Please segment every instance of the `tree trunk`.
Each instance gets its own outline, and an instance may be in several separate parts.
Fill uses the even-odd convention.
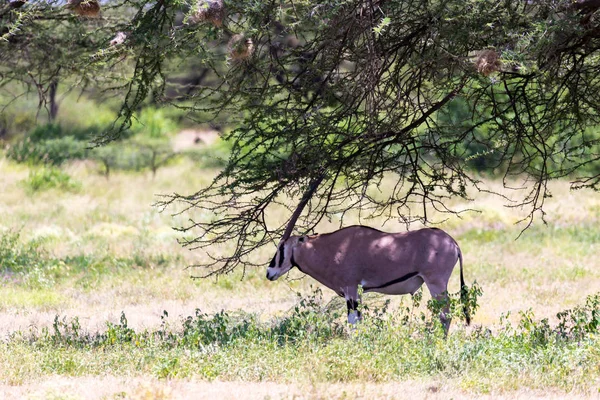
[[[56,98],[58,84],[58,80],[56,79],[51,82],[49,89],[49,118],[50,122],[54,122],[57,116],[59,107]]]

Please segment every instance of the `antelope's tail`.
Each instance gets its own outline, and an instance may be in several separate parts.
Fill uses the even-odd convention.
[[[461,300],[463,304],[463,310],[465,317],[467,325],[470,325],[471,319],[469,310],[468,297],[468,288],[465,284],[463,274],[463,260],[462,253],[459,247],[457,245],[459,264],[460,262],[460,282],[461,286],[460,293]]]

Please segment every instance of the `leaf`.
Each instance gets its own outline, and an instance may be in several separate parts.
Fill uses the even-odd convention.
[[[391,21],[392,20],[388,17],[384,17],[377,26],[373,28],[374,33],[378,36],[382,34],[386,27],[390,25]]]

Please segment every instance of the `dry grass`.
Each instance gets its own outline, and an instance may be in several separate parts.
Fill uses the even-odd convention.
[[[54,376],[27,386],[0,386],[0,391],[6,400],[34,399],[109,399],[124,398],[134,400],[160,400],[209,399],[234,400],[293,399],[297,400],[312,399],[330,399],[334,400],[359,399],[426,399],[430,400],[447,399],[478,399],[482,400],[495,399],[531,400],[540,399],[563,399],[567,397],[572,400],[597,398],[598,396],[585,396],[575,393],[566,393],[549,390],[528,390],[512,391],[508,393],[472,394],[465,393],[453,381],[439,382],[427,382],[415,380],[381,384],[365,383],[337,384],[320,383],[286,384],[271,382],[251,382],[235,381],[231,382],[213,381],[160,380],[143,378],[121,378],[113,376],[95,377],[70,377]]]
[[[66,287],[58,291],[50,306],[25,300],[26,311],[15,301],[0,301],[0,311],[3,315],[1,331],[30,325],[33,320],[50,321],[56,313],[78,315],[92,327],[123,310],[131,310],[135,326],[152,326],[163,309],[185,314],[197,307],[207,311],[243,308],[251,312],[273,312],[289,308],[295,299],[295,292],[317,284],[309,278],[271,283],[264,280],[262,270],[250,271],[242,282],[239,275],[222,277],[218,280],[194,281],[188,277],[196,272],[184,267],[199,261],[198,255],[180,247],[175,240],[180,236],[171,227],[185,221],[186,215],[174,218],[151,207],[159,193],[190,192],[209,183],[210,173],[196,173],[189,164],[162,169],[155,180],[146,175],[115,174],[110,181],[90,173],[85,165],[74,165],[69,171],[76,179],[85,182],[83,191],[77,194],[45,193],[36,198],[28,197],[18,183],[27,176],[27,169],[1,160],[0,165],[0,185],[8,189],[0,202],[3,219],[0,223],[0,230],[20,229],[24,239],[45,238],[47,247],[57,257],[86,253],[108,253],[126,257],[132,253],[167,254],[174,258],[166,269],[133,269],[117,280],[104,275],[94,283],[95,289],[83,292]],[[482,213],[468,213],[461,219],[453,218],[440,226],[457,238],[465,255],[465,273],[468,281],[477,280],[484,289],[482,306],[475,322],[486,324],[496,321],[501,313],[531,308],[542,317],[552,317],[557,311],[575,304],[600,286],[600,272],[596,267],[599,242],[565,243],[561,228],[589,229],[600,220],[600,198],[592,192],[569,192],[566,182],[553,185],[554,198],[548,201],[547,211],[550,224],[547,228],[539,222],[518,241],[514,241],[521,229],[513,224],[523,216],[523,211],[504,207],[503,199],[485,194],[472,203],[454,202],[457,209],[476,208]],[[319,233],[337,229],[338,221],[323,222]],[[401,223],[390,221],[383,228],[390,231],[406,229]],[[454,275],[450,290],[458,290],[458,280]],[[266,262],[272,256],[265,251],[260,255]],[[377,221],[359,221],[379,228]],[[285,219],[286,215],[283,211],[273,218]],[[344,222],[350,224],[360,222],[351,218]],[[291,279],[303,276],[295,271]],[[498,184],[491,182],[492,189],[499,189]]]
[[[28,169],[0,159],[0,187],[4,188],[0,202],[0,232],[20,230],[22,241],[39,240],[52,256],[58,258],[88,254],[98,258],[108,255],[132,260],[124,268],[108,263],[105,271],[81,271],[47,287],[28,288],[18,284],[5,283],[0,301],[0,337],[6,337],[12,332],[51,326],[55,315],[78,316],[83,328],[92,331],[105,327],[107,321],[117,323],[122,310],[127,315],[130,326],[136,329],[159,327],[163,310],[168,310],[170,321],[178,321],[198,308],[205,312],[243,309],[267,319],[292,307],[296,301],[296,292],[308,293],[317,283],[309,278],[269,282],[264,279],[264,270],[248,271],[244,281],[239,273],[216,280],[191,280],[186,266],[199,261],[199,254],[182,249],[175,240],[180,236],[170,227],[183,223],[188,215],[172,217],[151,207],[157,195],[171,192],[190,193],[207,184],[213,174],[197,170],[192,164],[180,164],[160,170],[155,179],[145,174],[113,174],[109,182],[93,173],[87,164],[70,165],[67,171],[84,186],[79,193],[63,193],[51,190],[32,197],[27,194],[19,182],[28,176]],[[554,319],[556,312],[580,303],[600,288],[600,272],[597,260],[600,248],[600,196],[589,191],[569,192],[567,183],[552,184],[553,196],[547,203],[548,227],[538,222],[516,242],[520,227],[514,225],[524,214],[523,210],[506,208],[502,199],[485,194],[473,194],[476,200],[472,204],[455,200],[452,205],[457,209],[478,208],[482,213],[465,213],[462,219],[452,218],[440,226],[458,239],[465,257],[465,272],[468,283],[477,280],[485,292],[473,323],[494,329],[502,313],[532,309],[537,317]],[[486,398],[479,395],[472,395],[451,378],[433,382],[412,381],[381,384],[347,384],[299,382],[290,385],[273,382],[245,382],[159,381],[132,373],[133,377],[96,376],[86,377],[46,376],[41,380],[21,382],[13,386],[0,386],[0,398],[112,398],[120,393],[133,398],[354,398],[396,398],[400,392],[403,398]],[[489,398],[562,398],[566,393],[533,391],[518,387],[507,392],[489,393]],[[338,229],[338,221],[330,221],[319,226],[319,233]],[[345,220],[345,224],[363,222],[381,229],[381,221],[359,221],[356,216]],[[388,231],[405,229],[402,224],[390,220],[383,228]],[[282,209],[270,217],[283,222],[288,215]],[[450,291],[458,291],[458,278],[455,273],[450,284]],[[266,250],[257,256],[267,263],[272,255]],[[134,254],[144,262],[150,260],[148,265],[136,265]],[[165,257],[166,261],[158,266],[153,257]],[[494,189],[500,188],[496,182],[487,182]],[[303,276],[295,270],[290,279]],[[401,298],[394,298],[392,305],[397,306]],[[324,288],[327,299],[334,294]]]

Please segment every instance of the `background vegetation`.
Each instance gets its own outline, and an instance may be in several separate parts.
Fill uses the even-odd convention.
[[[594,397],[600,389],[599,297],[600,276],[595,263],[600,250],[600,201],[593,191],[569,192],[567,181],[553,183],[547,206],[549,225],[535,224],[517,240],[521,227],[516,224],[528,211],[504,207],[498,196],[473,192],[474,202],[452,199],[448,204],[458,210],[477,209],[449,219],[440,226],[457,238],[466,257],[468,284],[476,281],[483,290],[473,327],[465,328],[456,316],[448,340],[443,339],[425,299],[367,296],[364,324],[353,330],[345,324],[345,305],[308,278],[295,271],[290,280],[272,284],[264,279],[264,268],[247,269],[212,280],[192,280],[188,277],[203,272],[185,266],[202,263],[203,252],[184,251],[177,242],[190,236],[171,229],[202,211],[173,216],[151,206],[163,194],[205,187],[225,164],[232,145],[221,141],[175,149],[179,131],[190,127],[180,123],[177,116],[152,107],[140,111],[137,121],[121,139],[103,147],[90,147],[90,138],[115,117],[115,109],[84,97],[76,101],[68,94],[63,102],[75,112],[59,112],[55,122],[35,124],[36,103],[23,101],[17,116],[34,122],[26,131],[11,130],[4,141],[5,150],[0,163],[3,220],[0,226],[0,278],[3,294],[0,298],[0,363],[6,366],[0,374],[2,395],[18,398],[173,398],[190,396],[199,390],[236,398],[291,397],[311,392],[310,397],[354,397],[376,392],[389,397],[403,391],[418,397],[522,396],[526,392],[542,396]],[[503,191],[493,167],[494,153],[473,146],[464,162],[477,172],[490,192]],[[325,220],[316,229],[323,233],[361,220],[359,210]],[[465,106],[458,100],[440,117],[457,124],[464,118]],[[284,223],[290,214],[282,204],[272,216],[272,224]],[[263,268],[273,255],[268,248],[254,255]],[[405,230],[400,221],[387,221],[384,230]],[[369,225],[382,226],[384,218],[368,221]],[[451,290],[458,291],[458,278],[453,276]],[[225,245],[217,248],[224,253],[233,250]],[[389,176],[381,188],[393,183]]]
[[[81,10],[81,1],[0,1],[0,325],[0,398],[192,398],[200,393],[211,398],[283,398],[428,397],[597,397],[600,392],[600,270],[600,199],[589,189],[571,192],[568,186],[598,188],[600,173],[598,1],[380,1],[282,2],[151,0],[83,2],[102,10]],[[322,182],[295,230],[326,232],[358,222],[396,232],[434,221],[458,240],[465,256],[467,280],[479,309],[470,328],[455,317],[448,339],[443,339],[427,294],[410,298],[366,296],[365,321],[354,329],[346,325],[344,303],[295,270],[286,281],[266,282],[263,271],[300,195],[315,179]],[[212,264],[222,276],[208,280],[190,280],[207,271],[186,266]],[[524,235],[518,221],[532,223]],[[449,286],[458,292],[456,275]],[[535,219],[545,215],[547,226]]]
[[[70,111],[62,104],[65,94],[87,95],[110,108],[111,123],[88,122],[85,129],[95,131],[95,144],[122,140],[123,156],[109,148],[95,153],[107,178],[115,168],[156,170],[174,158],[152,128],[144,139],[135,133],[139,119],[156,120],[145,109],[168,110],[174,118],[226,126],[225,135],[230,151],[225,167],[209,186],[164,198],[164,206],[199,208],[198,216],[178,228],[197,232],[186,243],[211,254],[216,245],[235,240],[238,244],[231,254],[217,252],[204,259],[216,274],[255,264],[255,250],[271,245],[272,237],[280,237],[288,225],[303,233],[314,229],[320,221],[359,207],[369,213],[412,222],[431,222],[432,210],[457,211],[446,207],[447,197],[468,197],[467,186],[478,187],[478,174],[472,168],[491,170],[506,183],[521,179],[511,204],[527,207],[526,224],[544,215],[544,205],[549,195],[547,181],[569,178],[574,188],[598,188],[600,181],[598,144],[600,41],[597,0],[559,1],[552,0],[500,2],[492,1],[349,1],[345,0],[263,3],[241,0],[78,0],[22,1],[4,0],[0,5],[0,88],[14,106],[23,95],[34,93],[52,125]],[[60,135],[14,147],[15,159],[60,164],[68,152],[74,159],[87,156],[75,141],[87,133],[61,127],[47,127]],[[270,226],[264,216],[284,203],[304,192],[309,199],[287,225]],[[371,197],[370,191],[382,185],[390,174],[397,178],[393,188]],[[27,119],[16,122],[3,117],[4,124],[18,130],[27,129]],[[220,218],[202,218],[217,210]]]
[[[150,171],[115,171],[108,181],[91,166],[75,162],[56,167],[23,165],[7,159],[0,161],[0,185],[6,189],[0,204],[4,216],[0,228],[0,272],[3,293],[0,297],[0,353],[2,393],[13,397],[100,398],[132,397],[177,398],[202,390],[216,395],[250,398],[329,395],[340,398],[375,392],[388,397],[402,389],[419,397],[480,397],[486,395],[514,397],[523,395],[595,397],[600,387],[598,342],[600,273],[596,267],[600,240],[600,201],[593,192],[569,193],[567,183],[557,183],[551,188],[557,196],[549,201],[549,226],[535,225],[515,242],[520,230],[514,223],[525,212],[499,206],[496,196],[480,194],[472,204],[454,199],[453,207],[481,209],[481,214],[470,212],[441,225],[457,239],[465,255],[467,283],[477,282],[483,291],[473,325],[468,328],[456,317],[446,341],[427,308],[427,293],[415,305],[409,297],[367,296],[366,322],[353,331],[345,323],[345,305],[309,278],[272,283],[264,279],[264,269],[274,250],[259,253],[264,267],[247,270],[243,281],[241,271],[213,280],[190,280],[189,275],[201,272],[184,267],[199,262],[200,253],[183,250],[175,241],[182,235],[170,228],[177,219],[150,207],[159,194],[182,188],[201,187],[209,182],[215,170],[199,170],[194,161],[183,158],[159,170],[153,179]],[[32,193],[25,183],[31,180],[31,171],[57,171],[79,185],[74,191],[51,186]],[[323,221],[320,232],[336,229],[338,221]],[[384,230],[404,230],[403,224],[388,222]],[[458,276],[453,276],[449,290],[458,292]],[[288,214],[283,206],[274,218],[285,220]],[[490,179],[486,184],[497,190],[499,184]],[[357,215],[347,217],[347,224],[357,222]],[[296,270],[290,278],[302,277]]]

